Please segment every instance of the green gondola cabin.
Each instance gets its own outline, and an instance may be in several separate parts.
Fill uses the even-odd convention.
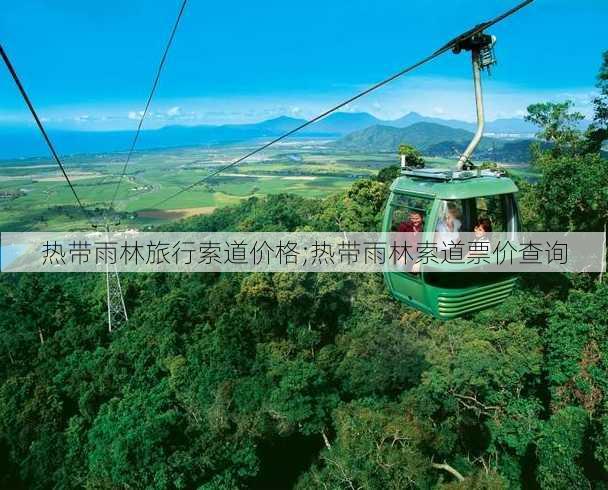
[[[512,241],[520,230],[515,195],[518,190],[514,182],[499,172],[475,168],[470,158],[484,135],[484,109],[482,91],[481,72],[495,64],[494,49],[495,37],[475,30],[471,35],[464,35],[457,39],[452,48],[453,52],[471,51],[476,109],[477,127],[471,141],[460,157],[454,171],[438,169],[412,168],[405,155],[401,156],[402,174],[392,184],[390,197],[386,206],[383,227],[385,233],[410,231],[423,232],[425,237],[446,232],[456,238],[462,233],[473,232],[479,218],[484,218],[492,232],[504,233]],[[384,272],[385,282],[391,294],[397,299],[415,308],[438,318],[454,318],[499,304],[511,294],[517,278],[513,273],[482,272],[483,266],[473,261],[455,265],[449,262],[424,264],[420,260],[416,268],[397,270],[387,267]],[[457,227],[453,220],[458,219]]]
[[[462,171],[450,171],[434,169],[406,170],[391,186],[391,194],[386,206],[382,230],[387,233],[403,231],[400,227],[414,211],[421,217],[421,231],[431,235],[435,234],[439,224],[448,209],[457,212],[461,221],[460,232],[472,232],[477,219],[482,216],[491,219],[493,232],[504,232],[513,237],[520,229],[515,194],[518,190],[514,182],[500,173],[486,170]],[[516,275],[507,273],[475,273],[481,266],[467,263],[465,272],[461,265],[458,272],[446,272],[453,264],[422,264],[416,272],[396,272],[385,269],[384,278],[390,293],[397,299],[415,308],[439,318],[455,318],[468,313],[497,305],[509,296],[517,279]]]

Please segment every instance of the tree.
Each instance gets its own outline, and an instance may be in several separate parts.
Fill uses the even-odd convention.
[[[287,434],[296,430],[305,435],[317,434],[321,435],[329,425],[331,414],[338,402],[338,396],[332,388],[325,374],[314,361],[305,359],[301,356],[295,359],[286,359],[285,345],[270,346],[267,364],[269,384],[272,388],[268,400],[268,410],[271,417],[275,422],[280,433]]]
[[[599,152],[603,144],[608,138],[608,51],[603,52],[603,61],[598,74],[598,80],[596,85],[600,92],[593,100],[594,110],[594,118],[592,123],[589,127],[586,135],[589,142],[589,151],[594,152]]]
[[[386,324],[379,329],[380,323],[371,321],[367,315],[359,318],[353,318],[349,323],[349,333],[340,337],[336,342],[342,358],[337,368],[337,373],[345,392],[358,398],[375,395],[389,396],[398,394],[418,383],[424,366],[424,362],[415,342],[404,328],[395,322]]]
[[[58,387],[42,373],[31,374],[21,377],[12,377],[4,381],[0,391],[0,434],[10,447],[10,455],[14,463],[18,464],[20,475],[25,482],[29,482],[28,488],[39,489],[52,488],[54,484],[54,473],[61,464],[61,458],[64,448],[64,439],[62,428],[65,408]]]
[[[602,402],[608,395],[608,369],[603,360],[608,350],[608,319],[606,315],[608,308],[608,286],[600,284],[590,292],[573,291],[565,301],[555,302],[549,317],[546,335],[546,359],[545,363],[551,394],[552,409],[557,410],[567,405],[575,405],[585,409],[589,415],[594,416],[601,412],[603,408]]]
[[[578,154],[584,149],[584,144],[583,134],[579,127],[579,123],[584,119],[584,115],[579,112],[572,112],[573,103],[570,100],[562,103],[553,103],[549,102],[533,104],[527,107],[527,114],[524,119],[538,126],[540,130],[536,137],[551,144],[550,154],[554,157],[567,156],[573,156]],[[537,155],[541,152],[540,147],[536,144],[535,151]]]
[[[315,224],[316,230],[331,231],[358,231],[365,232],[377,230],[382,220],[382,214],[389,191],[389,187],[385,183],[369,180],[359,180],[354,183],[348,191],[328,197],[326,203],[318,217]]]
[[[421,168],[425,167],[425,162],[421,154],[417,149],[412,146],[405,144],[399,145],[399,154],[405,162],[406,167]]]
[[[572,103],[568,101],[561,103],[540,103],[529,106],[526,119],[538,125],[541,129],[537,136],[551,145],[546,150],[536,143],[533,149],[534,165],[541,171],[541,178],[536,186],[524,186],[524,201],[531,221],[536,217],[537,227],[545,231],[602,231],[608,218],[608,167],[605,160],[596,152],[590,151],[590,144],[578,126],[583,117],[579,112],[572,112]]]
[[[131,487],[164,489],[170,486],[184,489],[194,468],[194,462],[188,452],[187,442],[180,430],[183,413],[175,409],[167,382],[162,383],[149,391],[128,391],[122,399],[113,399],[102,407],[88,434],[88,470],[87,479],[92,487]]]
[[[432,468],[430,459],[420,450],[432,431],[430,426],[409,413],[404,413],[401,406],[370,400],[364,400],[343,405],[334,412],[336,432],[336,439],[323,450],[319,464],[312,467],[310,471],[301,478],[296,488],[302,490],[311,488],[320,489],[328,488],[349,490],[363,488],[371,490],[429,488],[432,481],[438,472]]]
[[[608,166],[605,159],[596,154],[588,154],[570,156],[562,155],[556,158],[542,158],[541,171],[541,176],[537,184],[531,190],[536,200],[535,205],[537,212],[537,217],[542,224],[542,231],[602,231],[608,218]]]
[[[486,471],[497,471],[512,484],[520,480],[527,453],[537,433],[537,421],[542,409],[542,404],[535,392],[542,365],[541,339],[536,331],[511,314],[504,315],[490,312],[477,321],[458,320],[436,325],[431,329],[428,350],[425,357],[428,367],[422,374],[421,383],[404,395],[404,401],[411,411],[421,418],[429,418],[434,423],[434,438],[426,450],[434,455],[435,461],[452,460],[459,454],[470,470],[461,472],[466,476],[482,468]],[[470,461],[467,455],[476,455]]]
[[[539,460],[538,477],[541,488],[549,490],[566,488],[577,489],[589,489],[591,485],[585,474],[580,462],[585,448],[586,431],[589,425],[588,415],[583,409],[576,407],[567,407],[553,415],[545,424],[541,432],[538,444],[537,455]]]
[[[390,183],[396,179],[401,174],[401,170],[399,165],[391,165],[380,170],[377,177],[378,181],[386,183]]]

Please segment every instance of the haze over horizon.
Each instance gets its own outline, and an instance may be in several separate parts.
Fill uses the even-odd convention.
[[[475,121],[462,118],[454,118],[443,115],[424,114],[416,111],[409,111],[388,119],[384,119],[380,116],[368,111],[336,111],[336,115],[345,115],[352,118],[365,117],[376,119],[379,124],[387,124],[399,122],[410,118],[415,122],[422,120],[431,120],[440,124],[460,123],[473,126]],[[173,127],[185,127],[183,128],[202,126],[219,127],[226,126],[253,125],[282,120],[303,122],[307,119],[301,115],[287,114],[278,114],[273,116],[252,120],[244,120],[214,123],[195,121],[187,121],[169,119],[160,125],[152,125],[155,127],[145,128],[141,130],[155,130]],[[84,126],[65,127],[50,125],[52,131],[90,131],[95,132],[118,131],[134,131],[135,127],[119,128],[94,127],[88,128]],[[8,124],[4,121],[0,121],[0,131],[4,129],[17,130],[30,128],[35,130],[34,126],[23,124]],[[498,117],[494,119],[486,118],[486,125],[499,121],[524,121],[523,115],[517,115],[513,117]],[[314,124],[309,130],[314,131]],[[43,118],[45,123],[50,121]],[[322,121],[329,118],[325,117]]]
[[[299,126],[304,120],[284,115],[248,124],[204,125],[186,125],[174,124],[152,129],[143,129],[138,144],[138,149],[143,150],[198,146],[219,145],[250,141],[278,136]],[[355,138],[359,137],[358,133],[367,129],[382,133],[396,129],[410,128],[417,133],[423,133],[430,139],[449,140],[455,136],[454,131],[460,131],[456,136],[461,139],[463,131],[471,137],[476,125],[465,121],[427,117],[413,111],[395,120],[381,120],[368,113],[336,112],[306,128],[295,136],[320,140],[334,140],[350,135]],[[62,153],[73,154],[89,154],[125,151],[132,140],[133,129],[106,131],[76,130],[51,128],[48,132]],[[20,126],[0,127],[0,161],[48,155],[48,151],[36,128]],[[535,126],[521,119],[498,119],[493,121],[486,121],[485,136],[512,139],[524,139],[532,137],[536,130]]]

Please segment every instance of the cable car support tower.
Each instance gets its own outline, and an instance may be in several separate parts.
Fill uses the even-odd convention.
[[[106,280],[108,329],[110,333],[124,325],[128,322],[128,316],[126,308],[119,274],[115,264],[111,266],[106,259]],[[106,228],[106,234],[109,242],[109,225]]]

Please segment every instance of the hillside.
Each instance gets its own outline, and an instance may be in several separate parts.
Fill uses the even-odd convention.
[[[413,146],[427,156],[453,157],[464,150],[473,137],[473,133],[463,129],[458,129],[430,122],[419,122],[403,128],[378,125],[351,133],[335,143],[335,147],[346,150],[373,152],[395,152],[401,143]],[[526,162],[530,160],[529,146],[531,141],[526,139],[512,141],[488,137],[484,137],[480,143],[475,154],[476,159],[489,159],[501,162]]]
[[[404,128],[377,125],[350,134],[338,141],[336,145],[342,148],[362,150],[387,151],[394,151],[401,144],[409,144],[424,152],[431,146],[446,142],[455,143],[464,143],[469,142],[473,134],[465,130],[452,128],[434,123],[420,122]]]

